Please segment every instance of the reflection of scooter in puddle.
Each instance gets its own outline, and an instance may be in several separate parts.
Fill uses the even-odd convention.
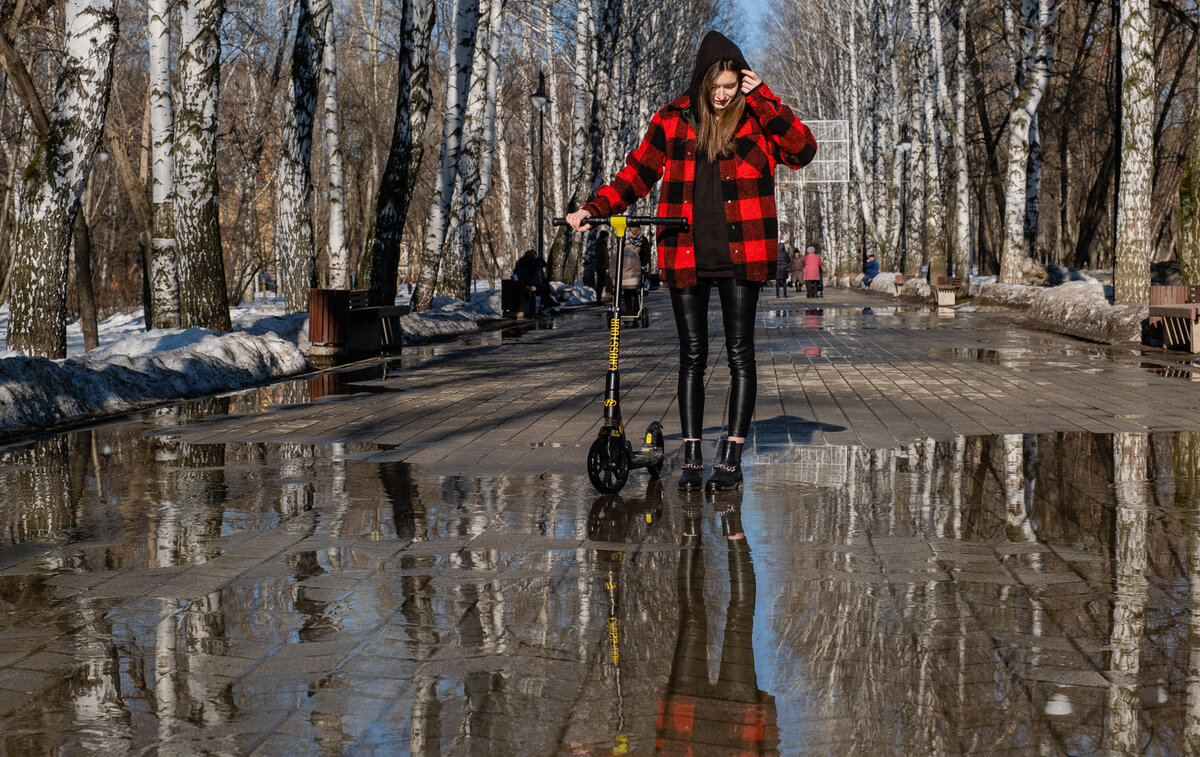
[[[727,550],[730,592],[717,682],[710,682],[708,671],[708,621],[705,597],[705,574],[699,507],[685,511],[685,535],[678,570],[678,590],[680,605],[679,632],[667,689],[659,703],[657,753],[667,755],[691,755],[702,746],[704,754],[777,754],[779,742],[775,698],[757,687],[753,642],[756,584],[750,548],[740,521],[741,493],[720,494],[714,503],[719,514]]]
[[[622,681],[621,651],[622,639],[622,574],[625,558],[625,550],[605,548],[594,550],[604,571],[603,584],[608,601],[608,608],[605,626],[607,641],[605,656],[605,674],[611,676],[616,692],[616,714],[609,755],[630,754],[630,740],[626,730]],[[664,506],[661,479],[650,482],[644,501],[625,501],[618,495],[606,495],[597,498],[591,507],[587,523],[587,535],[590,540],[618,545],[639,542],[638,534],[656,526],[662,518]]]

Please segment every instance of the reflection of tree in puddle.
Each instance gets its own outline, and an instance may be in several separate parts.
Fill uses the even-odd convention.
[[[1113,753],[1130,754],[1142,753],[1139,719],[1139,676],[1141,664],[1141,646],[1146,628],[1146,609],[1148,600],[1147,563],[1147,519],[1149,503],[1147,473],[1149,439],[1146,434],[1116,433],[1113,440],[1114,478],[1117,509],[1116,514],[1114,553],[1115,591],[1111,619],[1109,683],[1103,747]]]
[[[81,459],[85,440],[90,449],[90,434],[78,439],[72,454],[69,436],[62,435],[39,441],[28,447],[0,455],[0,489],[6,493],[0,500],[1,543],[18,543],[64,537],[76,524],[74,503],[79,498],[72,495],[71,459]]]
[[[1115,751],[1141,752],[1150,744],[1172,752],[1184,727],[1182,705],[1177,725],[1163,721],[1170,683],[1184,664],[1170,652],[1186,631],[1169,596],[1184,581],[1171,554],[1172,514],[1148,518],[1154,491],[1172,491],[1171,470],[1150,477],[1151,451],[1186,443],[1173,435],[1121,435],[1055,434],[926,441],[895,450],[813,448],[810,460],[788,459],[792,466],[756,468],[755,485],[770,493],[778,483],[792,487],[795,469],[822,486],[791,488],[799,498],[765,542],[773,590],[771,631],[798,661],[795,672],[773,669],[772,693],[810,718],[850,723],[842,742],[863,751],[970,750],[969,744],[988,744],[1000,749],[1095,751],[1101,743]],[[799,732],[785,726],[785,743],[795,748]],[[1095,612],[1108,601],[1113,614]],[[1160,703],[1148,720],[1147,703]]]
[[[1186,572],[1188,585],[1186,658],[1186,709],[1183,745],[1185,752],[1192,755],[1200,754],[1200,478],[1200,434],[1181,432],[1177,439],[1174,459],[1175,487],[1175,503],[1183,512],[1183,532],[1185,540]]]

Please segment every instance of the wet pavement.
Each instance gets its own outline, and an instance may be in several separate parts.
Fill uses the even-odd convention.
[[[632,431],[661,419],[668,429],[665,481],[635,471],[620,497],[598,497],[587,481],[583,458],[598,425],[608,338],[597,310],[416,351],[396,360],[156,411],[0,449],[0,752],[7,754],[996,754],[1179,754],[1200,750],[1200,398],[1188,356],[1102,347],[1017,328],[1001,313],[942,313],[866,295],[834,292],[821,301],[764,299],[760,308],[760,399],[748,446],[746,489],[736,494],[685,497],[676,492],[673,330],[664,293],[651,294],[652,327],[624,332],[625,415]],[[715,441],[728,383],[722,357],[711,374],[706,435]],[[714,317],[713,356],[723,348]]]

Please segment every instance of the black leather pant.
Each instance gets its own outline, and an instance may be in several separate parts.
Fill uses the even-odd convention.
[[[683,439],[698,439],[702,437],[704,405],[704,378],[708,355],[708,307],[712,285],[716,286],[720,299],[728,362],[731,374],[728,426],[729,436],[746,437],[755,405],[757,390],[754,327],[760,283],[725,279],[701,279],[698,285],[682,288],[671,288],[670,294],[680,342],[680,363],[678,379],[678,395]]]

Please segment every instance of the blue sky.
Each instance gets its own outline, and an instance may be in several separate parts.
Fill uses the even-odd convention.
[[[757,32],[760,28],[765,16],[766,0],[735,0],[736,7],[740,10],[743,17],[745,31],[749,42],[749,49],[742,51],[752,60],[757,58],[759,39]]]

